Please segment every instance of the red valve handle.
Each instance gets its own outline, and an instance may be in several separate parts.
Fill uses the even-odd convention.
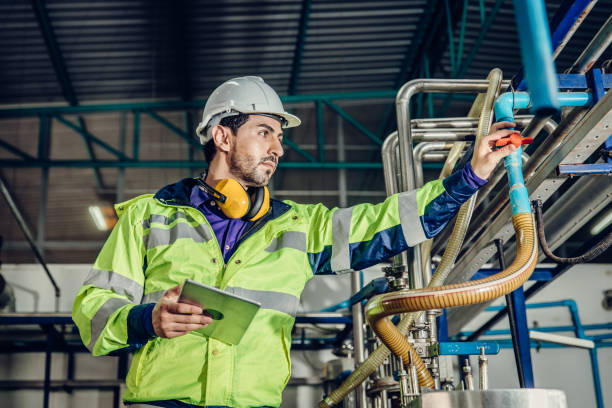
[[[515,132],[508,136],[501,139],[497,140],[495,145],[498,149],[509,144],[513,144],[517,148],[524,144],[529,144],[533,143],[533,138],[527,137],[522,137],[519,132]]]

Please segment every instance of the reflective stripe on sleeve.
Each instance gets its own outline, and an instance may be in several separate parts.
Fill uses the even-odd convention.
[[[92,285],[98,288],[109,290],[126,297],[133,303],[139,304],[142,298],[144,289],[142,285],[135,281],[121,274],[106,270],[103,270],[92,268],[89,273],[83,284],[84,285]]]
[[[337,273],[349,271],[351,268],[350,261],[349,238],[351,221],[353,208],[338,209],[333,215],[332,220],[332,250],[330,263],[331,267],[331,270]]]
[[[113,297],[107,300],[98,310],[91,321],[91,340],[87,347],[91,351],[92,351],[98,339],[105,327],[110,316],[118,309],[130,303],[127,299]]]
[[[148,235],[143,238],[147,249],[151,249],[160,246],[173,244],[178,239],[185,238],[189,238],[198,243],[206,242],[213,238],[209,229],[202,225],[194,227],[187,223],[183,222],[180,222],[168,229],[151,227]]]
[[[144,295],[142,299],[141,304],[154,303],[156,303],[162,298],[166,291],[165,290],[161,290],[161,291],[152,292]]]
[[[285,231],[280,237],[274,238],[272,242],[265,250],[267,252],[274,252],[279,250],[283,248],[292,248],[300,251],[306,253],[306,234],[302,232],[296,231]]]
[[[289,315],[295,318],[299,303],[299,298],[290,294],[279,292],[247,289],[238,287],[226,287],[225,291],[245,298],[260,303],[262,308],[275,310]]]
[[[148,229],[152,223],[157,223],[165,225],[169,225],[177,219],[181,218],[190,221],[194,220],[181,211],[176,211],[168,217],[164,215],[156,214],[151,214],[149,218],[142,221],[143,228]]]
[[[423,229],[418,212],[416,191],[410,191],[399,194],[398,199],[398,206],[401,226],[405,240],[410,247],[426,240],[427,238]]]

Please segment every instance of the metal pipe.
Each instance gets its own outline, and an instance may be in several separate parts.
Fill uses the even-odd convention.
[[[551,58],[555,59],[565,47],[579,27],[584,21],[593,7],[594,7],[598,0],[574,0],[572,5],[567,9],[565,14],[553,32],[551,40],[552,46],[556,46],[555,50]]]
[[[422,164],[425,153],[436,151],[448,150],[452,148],[453,143],[445,142],[420,142],[414,149],[414,160],[415,182],[417,188],[421,187],[424,183]]]
[[[410,124],[410,100],[413,95],[419,92],[445,92],[449,93],[470,92],[484,92],[488,90],[489,80],[454,80],[428,79],[416,79],[409,82],[402,86],[397,95],[396,100],[396,105],[400,153],[400,165],[402,177],[400,185],[401,191],[408,191],[416,188],[413,162],[412,139],[412,134]],[[422,271],[420,247],[416,245],[413,249],[413,260],[412,271],[418,271]],[[414,279],[417,280],[419,274],[414,272]],[[415,285],[415,289],[423,287],[422,281],[420,286]]]
[[[360,301],[352,306],[353,328],[353,335],[354,357],[355,367],[358,367],[363,361],[365,356],[364,351],[365,340],[364,337],[364,326],[363,309]],[[357,399],[359,408],[367,408],[367,400],[365,386],[362,382],[356,389]],[[357,293],[360,289],[361,284],[359,272],[353,272],[351,276],[351,289],[353,294]]]
[[[527,186],[533,197],[547,200],[561,185],[558,179],[548,179],[551,173],[559,164],[566,160],[574,160],[588,157],[597,147],[597,141],[606,131],[605,127],[609,125],[609,116],[612,103],[612,95],[606,94],[583,118],[579,118],[580,112],[574,114],[572,119],[576,124],[571,124],[565,119],[550,138],[556,138],[561,133],[568,133],[561,137],[562,141],[533,169],[533,177],[526,177]],[[457,263],[450,278],[449,282],[460,282],[470,277],[488,259],[494,254],[493,247],[489,244],[495,235],[504,239],[510,236],[509,228],[504,217],[511,211],[504,201],[508,199],[501,196],[498,210],[490,210],[495,206],[491,205],[479,212],[482,216],[474,223],[478,225],[487,225],[487,229],[483,232],[478,227],[474,229],[473,235],[476,239]],[[449,318],[449,333],[453,334],[482,309],[478,306],[459,310],[451,311],[452,318]],[[542,283],[536,283],[525,292],[526,296],[546,286]],[[548,143],[536,150],[533,157],[538,157],[540,152],[552,148]],[[530,167],[538,160],[533,160],[525,171],[526,176]]]
[[[0,189],[9,207],[22,231],[35,255],[35,256],[45,271],[55,291],[56,303],[57,308],[60,295],[60,289],[54,279],[34,241],[33,237],[18,207],[5,183],[4,179],[0,175]]]
[[[547,141],[543,148],[546,152],[537,151],[534,159],[529,161],[523,172],[525,180],[529,181],[543,162],[547,160],[549,154],[562,144],[568,134],[570,129],[580,120],[583,114],[582,112],[575,110],[558,126],[550,137],[551,141]],[[473,224],[476,228],[469,232],[466,242],[470,241],[477,235],[481,228],[486,227],[490,219],[494,217],[507,201],[507,193],[501,192],[493,199],[492,204],[487,207],[485,211],[480,211],[479,216]],[[528,106],[530,100],[527,93],[513,93],[518,96],[514,101],[511,93],[506,93],[500,96],[501,100],[498,107],[496,102],[496,112],[499,108],[498,120],[506,120],[510,119],[514,108],[524,107]],[[489,194],[495,186],[498,177],[493,176],[493,182],[489,182],[490,187],[488,186],[483,187],[479,204],[481,203],[485,196]],[[583,94],[577,98],[573,98],[567,97],[569,103],[588,103],[590,99]],[[434,251],[437,251],[439,245],[434,245]],[[498,178],[503,178],[503,171]]]
[[[580,348],[591,349],[595,348],[595,343],[591,340],[576,338],[555,334],[538,331],[533,330],[529,332],[529,336],[530,340],[534,341],[545,342],[564,345]]]
[[[612,42],[612,15],[611,15],[596,34],[588,45],[581,54],[576,61],[566,72],[576,72],[580,74],[583,74],[591,69],[593,65]]]
[[[464,374],[465,388],[467,390],[474,390],[474,384],[472,372],[470,364],[468,359],[467,358],[464,362],[463,370]]]
[[[481,349],[481,353],[479,356],[479,390],[488,390],[488,362],[485,353],[485,349],[483,346]]]

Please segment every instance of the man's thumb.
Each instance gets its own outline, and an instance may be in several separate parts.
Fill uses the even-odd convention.
[[[178,298],[182,289],[183,286],[184,285],[180,284],[176,286],[167,290],[164,294],[164,298],[168,298],[167,299],[176,301]]]

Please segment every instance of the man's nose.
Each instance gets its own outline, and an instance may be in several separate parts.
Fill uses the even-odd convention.
[[[282,142],[277,138],[275,138],[270,147],[270,153],[275,155],[278,158],[282,156],[283,156],[284,152],[283,145],[282,147]]]

